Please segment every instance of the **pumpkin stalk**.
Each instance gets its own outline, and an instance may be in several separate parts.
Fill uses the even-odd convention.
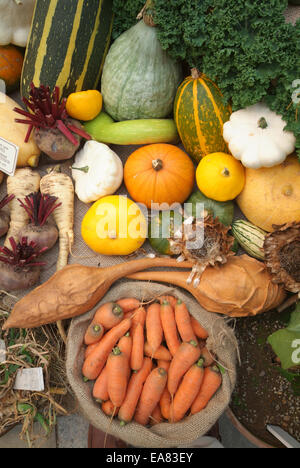
[[[86,173],[88,173],[90,168],[88,167],[90,166],[86,166],[81,168],[77,168],[72,166],[72,170],[76,170]]]
[[[191,75],[193,79],[199,79],[201,76],[201,74],[197,68],[192,68],[191,71]]]
[[[152,161],[152,166],[155,171],[160,171],[163,167],[163,161],[161,159],[157,159]]]
[[[154,4],[153,0],[147,0],[144,6],[138,15],[137,18],[139,20],[143,19],[146,25],[150,27],[156,27],[156,25],[153,18],[154,10]]]
[[[268,126],[266,119],[263,117],[262,116],[258,122],[258,127],[262,129],[266,129]]]

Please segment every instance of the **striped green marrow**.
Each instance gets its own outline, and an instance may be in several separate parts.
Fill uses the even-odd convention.
[[[231,111],[230,107],[224,104],[222,95],[216,84],[203,74],[199,74],[197,70],[193,70],[191,75],[185,79],[178,89],[175,100],[174,107],[174,118],[178,132],[187,153],[198,163],[203,157],[210,153],[219,152],[228,152],[227,145],[223,138],[223,124],[230,119]]]
[[[251,256],[256,258],[260,260],[264,260],[264,251],[263,249],[266,232],[249,222],[241,219],[233,222],[232,227],[232,232],[235,238],[243,249]]]
[[[37,86],[43,85],[49,86],[51,90],[56,86],[60,87],[62,97],[66,97],[73,92],[97,88],[100,78],[105,58],[109,48],[113,22],[112,0],[38,0],[33,15],[31,30],[25,56],[21,81],[21,95],[28,97],[31,81]]]

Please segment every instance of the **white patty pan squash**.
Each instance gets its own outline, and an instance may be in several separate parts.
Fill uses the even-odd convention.
[[[223,138],[227,142],[229,150],[234,157],[242,162],[245,167],[256,169],[263,167],[271,167],[282,163],[290,153],[294,152],[296,139],[293,133],[288,131],[283,131],[286,124],[281,117],[272,111],[264,104],[259,103],[232,113],[229,121],[224,124],[223,129]]]
[[[72,170],[72,174],[75,184],[75,192],[80,200],[85,203],[90,203],[96,201],[105,196],[114,194],[122,184],[123,178],[123,165],[121,160],[117,154],[110,149],[107,145],[91,140],[86,142],[83,148],[76,154]]]
[[[146,25],[142,19],[141,21],[124,33],[112,44],[105,61],[103,71],[101,89],[105,110],[114,120],[119,121],[141,119],[159,119],[167,117],[172,113],[175,96],[182,77],[181,65],[173,61],[162,48],[157,37],[156,27]]]
[[[35,0],[0,0],[0,46],[11,44],[25,48],[26,47],[31,25],[35,3]]]

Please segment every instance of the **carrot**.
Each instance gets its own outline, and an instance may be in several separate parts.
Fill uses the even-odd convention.
[[[163,340],[163,331],[160,314],[160,304],[154,303],[149,306],[147,310],[146,321],[146,333],[147,341],[150,346],[152,350],[153,354],[157,351]]]
[[[192,366],[186,373],[183,378],[178,388],[174,397],[173,403],[171,406],[171,421],[176,422],[180,421],[191,407],[200,390],[203,380],[204,375],[203,360],[199,359],[197,363]]]
[[[118,408],[116,409],[113,404],[110,400],[106,400],[108,401],[104,401],[101,406],[102,411],[108,416],[110,417],[115,416],[117,416],[118,412]]]
[[[98,377],[93,387],[93,397],[98,401],[103,402],[101,401],[106,401],[109,399],[108,390],[108,380],[107,367],[105,366]]]
[[[117,301],[115,302],[120,305],[125,315],[128,312],[130,312],[139,308],[140,306],[140,302],[135,298],[124,298]]]
[[[134,415],[138,401],[140,397],[144,383],[150,373],[152,369],[152,363],[151,359],[146,357],[144,359],[142,368],[136,373],[133,373],[130,379],[128,386],[126,395],[124,400],[119,410],[118,417],[120,421],[121,427],[131,421]]]
[[[109,302],[102,305],[100,307],[96,312],[92,323],[98,323],[102,324],[106,331],[112,328],[122,321],[124,314],[121,306],[113,302]]]
[[[192,340],[197,341],[195,333],[194,333],[191,321],[191,316],[186,305],[182,300],[178,299],[175,308],[175,319],[180,336],[182,340],[188,342]]]
[[[125,319],[106,333],[98,344],[93,351],[84,362],[82,372],[85,377],[90,380],[95,380],[98,376],[103,368],[107,360],[110,353],[117,342],[129,329],[131,325],[131,319]]]
[[[169,369],[170,365],[170,361],[162,360],[160,358],[157,362],[157,367],[161,367],[164,368],[167,372]]]
[[[201,350],[201,357],[204,361],[204,367],[208,367],[214,364],[215,360],[214,361],[214,356],[210,353],[206,347],[203,347]]]
[[[140,306],[140,307],[134,310],[132,316],[132,324],[131,331],[133,332],[137,324],[139,323],[144,327],[146,319],[146,309],[142,306]]]
[[[199,358],[201,352],[197,342],[192,341],[190,342],[183,342],[178,349],[171,362],[170,367],[168,373],[168,389],[172,397],[172,399],[177,390],[180,381],[183,376],[189,369]]]
[[[201,339],[207,339],[209,335],[208,334],[208,333],[196,319],[192,316],[191,317],[191,322],[193,329],[194,332],[197,337]]]
[[[169,295],[164,295],[159,297],[159,300],[161,304],[165,301],[168,301],[175,310],[175,308],[176,304],[177,300],[178,299],[173,296]]]
[[[128,359],[126,355],[120,351],[119,347],[115,347],[109,355],[107,362],[107,370],[108,388],[108,392],[109,398],[113,404],[115,409],[121,406],[124,400],[125,399],[128,381]]]
[[[197,413],[206,407],[209,402],[214,395],[220,387],[222,383],[222,379],[220,371],[216,365],[212,367],[207,367],[204,372],[203,381],[199,392],[191,407],[191,414]]]
[[[166,361],[170,361],[172,360],[172,356],[168,349],[164,346],[162,344],[154,354],[153,353],[152,349],[148,343],[146,342],[144,346],[144,354],[149,357]]]
[[[175,318],[175,313],[172,306],[168,301],[164,300],[161,305],[161,321],[164,334],[167,345],[167,347],[172,355],[174,356],[180,345],[180,341],[178,336],[176,323]]]
[[[160,423],[164,420],[163,419],[161,412],[159,403],[158,403],[152,413],[150,417],[150,425],[152,426]]]
[[[14,176],[9,176],[7,179],[7,195],[10,196],[15,195],[8,205],[10,213],[10,223],[4,245],[9,248],[11,247],[9,240],[12,236],[18,243],[19,237],[19,232],[29,223],[29,216],[19,203],[18,199],[24,200],[29,195],[39,191],[40,181],[40,176],[38,172],[29,168],[16,169]]]
[[[147,425],[150,417],[156,406],[159,402],[161,398],[163,392],[166,386],[167,380],[167,372],[162,368],[156,368],[151,371],[144,384],[142,392],[139,400],[134,418],[136,422],[142,425]]]
[[[171,402],[171,396],[169,391],[167,387],[165,387],[164,391],[160,399],[160,407],[163,418],[168,420],[170,416]]]
[[[84,338],[84,342],[87,346],[96,343],[100,341],[104,333],[104,329],[102,325],[100,324],[95,323],[91,323],[88,328],[85,334]]]
[[[143,327],[141,323],[138,323],[135,328],[133,332],[132,349],[130,364],[132,370],[136,371],[140,370],[143,364],[144,356],[144,331]]]
[[[91,344],[86,347],[84,355],[84,356],[85,361],[87,358],[96,347],[98,344],[98,342]]]
[[[130,361],[132,349],[132,338],[129,331],[119,340],[118,345],[119,349],[127,356],[128,360],[129,363]]]

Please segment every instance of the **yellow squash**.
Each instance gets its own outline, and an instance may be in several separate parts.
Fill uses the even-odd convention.
[[[83,91],[72,93],[68,96],[66,104],[66,109],[69,115],[73,118],[82,121],[88,121],[92,120],[98,116],[102,109],[103,101],[102,95],[99,91],[95,90],[89,90],[87,91]]]
[[[83,239],[90,248],[96,252],[103,255],[129,255],[138,249],[144,244],[147,234],[147,222],[145,217],[138,205],[128,198],[124,196],[113,195],[102,198],[93,204],[85,216],[82,222],[81,232]]]
[[[269,232],[273,231],[273,225],[280,225],[296,221],[300,222],[300,164],[298,158],[293,155],[287,158],[282,164],[269,168],[252,169],[246,168],[246,182],[243,190],[237,200],[239,207],[248,220],[262,229]]]

